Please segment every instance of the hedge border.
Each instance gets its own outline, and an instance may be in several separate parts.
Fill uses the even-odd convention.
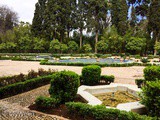
[[[158,120],[158,119],[154,117],[150,117],[131,112],[123,111],[117,109],[113,109],[105,108],[107,107],[102,105],[92,106],[84,103],[76,102],[69,102],[65,104],[67,105],[66,106],[70,113],[74,114],[75,115],[83,116],[85,119],[90,118],[94,119],[95,120]]]
[[[9,86],[1,87],[0,90],[0,99],[1,99],[15,95],[25,92],[29,91],[36,88],[49,84],[51,79],[52,79],[53,75],[48,75],[46,76],[40,77],[27,80],[23,82],[20,82],[8,85]]]
[[[146,63],[131,63],[119,64],[118,63],[116,64],[117,63],[113,64],[101,63],[103,64],[99,63],[60,63],[56,62],[58,63],[54,63],[42,61],[41,60],[40,65],[55,65],[70,66],[84,66],[93,65],[97,65],[101,67],[124,67],[139,66],[154,66],[152,64]]]

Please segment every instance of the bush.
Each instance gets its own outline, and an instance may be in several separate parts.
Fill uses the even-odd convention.
[[[148,59],[146,58],[142,58],[141,61],[143,63],[147,63],[148,61]]]
[[[144,70],[144,77],[146,81],[155,81],[156,79],[160,79],[160,66],[149,66],[151,67],[146,67]]]
[[[151,81],[147,82],[145,86],[142,88],[141,99],[141,103],[144,104],[148,111],[151,116],[155,116],[160,117],[160,81],[158,80],[156,81]]]
[[[38,73],[33,70],[31,70],[28,72],[27,79],[29,79],[36,78],[38,75]]]
[[[20,82],[16,83],[3,87],[0,88],[0,99],[7,97],[8,97],[21,93],[28,91],[41,86],[45,85],[50,83],[50,81],[53,77],[53,75],[47,75],[49,76],[45,76],[32,79],[24,81],[25,82]]]
[[[75,97],[77,93],[78,88],[80,84],[79,76],[74,72],[70,71],[63,71],[56,73],[53,75],[53,79],[51,81],[51,85],[49,91],[50,94],[52,98],[55,98],[60,100],[60,103],[64,103],[68,101],[72,101]]]
[[[104,80],[107,84],[111,84],[109,83],[114,82],[115,77],[112,75],[110,76],[106,75],[102,75],[101,78],[101,80]]]
[[[145,82],[145,80],[143,79],[136,79],[135,82],[138,87],[138,88],[142,88],[142,86]]]
[[[91,66],[87,66],[83,67],[82,72],[82,74],[83,84],[88,85],[98,85],[99,81],[100,81],[101,71],[101,67],[100,67],[96,65],[89,65]]]
[[[51,109],[56,107],[58,102],[59,101],[53,98],[40,96],[35,100],[35,103],[38,109],[44,110],[45,109]]]
[[[117,109],[110,109],[106,108],[106,106],[99,105],[95,106],[93,106],[86,104],[82,103],[68,102],[70,103],[66,103],[67,109],[68,109],[70,113],[81,116],[85,117],[83,118],[85,119],[102,120],[156,120],[156,118],[146,117],[148,116],[142,116],[138,114],[130,112],[122,111],[121,111]]]

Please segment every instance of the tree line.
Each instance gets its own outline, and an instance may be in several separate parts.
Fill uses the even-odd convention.
[[[4,32],[6,33],[0,36],[0,49],[4,49],[7,43],[12,41],[15,45],[12,45],[11,50],[13,46],[17,49],[12,51],[19,51],[31,52],[38,51],[60,53],[80,52],[111,53],[119,53],[142,54],[157,54],[160,50],[160,44],[159,40],[160,36],[160,1],[156,0],[57,0],[39,0],[34,7],[36,7],[33,20],[32,25],[20,24],[16,26]],[[28,27],[28,34],[18,35],[23,38],[13,38],[22,42],[16,42],[13,40],[9,40],[10,33],[14,35],[17,28],[21,33],[19,27],[24,30],[27,25]],[[73,44],[74,50],[70,49]],[[22,43],[23,47],[20,47]]]

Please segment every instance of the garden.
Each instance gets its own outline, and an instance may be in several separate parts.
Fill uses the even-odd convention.
[[[114,84],[114,76],[105,75],[101,75],[101,67],[96,65],[91,65],[83,67],[81,75],[76,74],[75,72],[69,71],[63,71],[59,72],[54,70],[47,70],[39,69],[38,72],[32,71],[34,70],[29,71],[27,75],[20,74],[18,75],[6,77],[1,77],[0,80],[1,85],[0,88],[0,93],[1,99],[8,98],[12,96],[32,90],[36,88],[50,84],[47,96],[41,96],[37,97],[35,101],[28,106],[28,109],[32,111],[32,110],[43,113],[46,113],[50,115],[56,115],[61,116],[65,118],[81,120],[79,119],[113,120],[117,119],[121,120],[123,119],[130,120],[145,120],[143,119],[150,120],[158,120],[160,116],[159,99],[160,86],[159,77],[160,67],[156,66],[152,66],[144,68],[144,78],[142,88],[139,94],[137,93],[138,97],[133,96],[125,92],[121,91],[114,92],[96,95],[95,96],[99,100],[106,99],[103,103],[99,105],[89,105],[87,101],[79,94],[77,94],[79,90],[80,86],[90,86],[94,87],[103,86],[109,86]],[[120,103],[134,102],[138,101],[145,106],[146,110],[145,114],[141,115],[137,113],[130,111],[126,111],[113,108],[106,108],[105,105],[109,106],[114,107]]]

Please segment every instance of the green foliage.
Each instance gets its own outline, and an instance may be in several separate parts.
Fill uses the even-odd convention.
[[[55,108],[58,102],[59,101],[53,98],[40,96],[35,100],[35,103],[39,110],[40,108],[42,110]]]
[[[82,49],[84,53],[90,53],[92,50],[92,48],[90,44],[87,44],[83,45]]]
[[[97,44],[97,48],[98,52],[102,53],[106,53],[106,52],[108,48],[108,46],[106,42],[101,40],[101,42],[100,40]]]
[[[115,25],[116,29],[117,28],[119,34],[123,36],[123,34],[124,36],[126,32],[128,27],[127,24],[128,10],[127,1],[123,0],[117,0],[119,1],[112,0],[111,3],[111,12],[112,24]]]
[[[20,82],[8,85],[9,86],[1,87],[0,90],[0,99],[8,97],[19,94],[20,93],[21,93],[34,89],[38,87],[45,86],[43,85],[49,84],[50,81],[53,77],[53,75],[47,75],[49,76],[45,76],[32,79],[24,81],[25,82]]]
[[[111,76],[105,75],[101,75],[101,80],[103,80],[108,84],[109,84],[113,82],[114,82],[115,77],[112,75]]]
[[[142,58],[141,61],[143,63],[147,63],[148,61],[148,59],[146,58]]]
[[[160,80],[156,80],[158,81],[153,81],[147,82],[145,86],[142,88],[141,103],[144,104],[148,111],[151,116],[154,116],[158,118],[160,117],[160,94],[159,96],[160,92]]]
[[[131,38],[127,39],[126,48],[131,51],[134,51],[134,53],[140,53],[144,48],[146,44],[146,42],[145,44],[146,39],[133,37],[129,37]]]
[[[144,70],[144,77],[146,81],[155,81],[157,78],[159,81],[160,77],[160,66],[149,66],[151,67],[146,67]]]
[[[97,85],[99,83],[101,74],[101,67],[96,65],[89,65],[91,66],[87,66],[83,67],[82,72],[82,74],[83,84],[88,85]]]
[[[143,86],[145,84],[145,80],[143,79],[136,79],[135,82],[137,84],[138,88],[142,88],[142,84]]]
[[[59,53],[61,48],[60,43],[56,38],[54,41],[53,39],[50,43],[50,51],[54,53]]]
[[[70,113],[81,116],[83,116],[84,119],[88,119],[103,120],[156,120],[156,118],[148,117],[146,116],[142,116],[138,114],[131,112],[121,111],[117,109],[110,109],[106,108],[106,106],[99,105],[95,106],[92,106],[87,104],[75,102],[68,102],[70,103],[66,103],[67,109],[68,109]]]
[[[60,48],[61,46],[61,50],[64,54],[65,53],[68,51],[68,46],[65,44],[61,44]]]
[[[52,98],[58,99],[60,103],[64,103],[70,101],[72,101],[75,97],[77,93],[78,88],[80,84],[79,76],[74,72],[70,71],[63,71],[56,73],[53,75],[53,79],[51,81],[51,85],[49,90],[49,94],[50,94]]]
[[[72,53],[77,51],[78,49],[78,44],[74,41],[69,41],[68,44],[68,50]]]

